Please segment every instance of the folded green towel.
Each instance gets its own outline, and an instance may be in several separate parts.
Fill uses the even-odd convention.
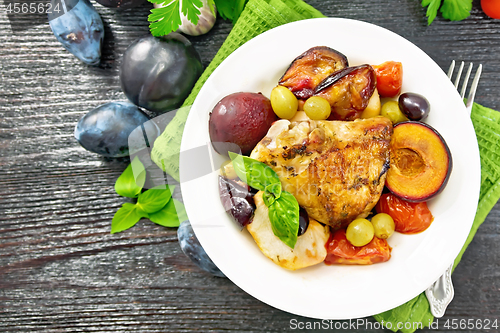
[[[303,19],[324,17],[321,13],[301,0],[249,0],[243,12],[221,48],[196,84],[183,106],[188,106],[192,104],[201,88],[215,68],[231,53],[247,41],[265,31],[283,24]],[[471,117],[475,127],[480,150],[482,173],[479,205],[472,229],[467,240],[455,261],[454,266],[458,265],[463,253],[474,236],[478,228],[500,197],[500,113],[496,111],[474,104]],[[190,109],[186,107],[179,110],[162,135],[155,141],[152,153],[152,158],[155,163],[179,181],[179,162],[178,158],[183,129]],[[423,293],[412,300],[396,308],[374,316],[378,321],[391,322],[394,332],[399,323],[412,323],[411,327],[417,327],[415,323],[421,322],[424,327],[429,325],[434,319],[429,309],[429,303]],[[402,328],[402,332],[413,332],[415,328],[409,329]]]

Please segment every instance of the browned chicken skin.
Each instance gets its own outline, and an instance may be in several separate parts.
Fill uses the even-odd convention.
[[[311,218],[336,228],[347,226],[354,219],[367,216],[377,202],[383,189],[387,170],[389,166],[389,145],[392,132],[392,125],[390,120],[384,117],[350,121],[317,121],[309,120],[290,123],[287,119],[275,122],[264,139],[254,149],[250,157],[265,163],[275,170],[280,178],[284,189],[292,193],[296,198],[300,206],[304,207]]]

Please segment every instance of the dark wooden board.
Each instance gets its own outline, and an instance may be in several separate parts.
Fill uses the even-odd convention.
[[[57,42],[47,24],[40,24],[23,31],[11,31],[6,14],[0,13],[0,324],[1,332],[192,332],[196,331],[277,332],[290,330],[290,320],[315,322],[270,307],[248,295],[227,279],[213,277],[197,268],[179,249],[175,229],[164,228],[143,220],[130,230],[114,235],[109,233],[112,216],[125,200],[114,192],[114,183],[129,161],[103,158],[82,149],[73,137],[74,126],[80,117],[93,108],[108,101],[125,100],[118,77],[121,54],[133,40],[148,33],[147,17],[151,4],[133,10],[117,11],[96,4],[105,24],[106,36],[101,67],[93,68],[81,64]],[[479,1],[474,1],[471,16],[462,22],[450,22],[438,17],[431,26],[427,26],[425,12],[418,0],[344,1],[312,0],[308,2],[329,16],[350,18],[370,22],[392,30],[416,44],[446,70],[452,59],[483,63],[484,70],[475,101],[492,108],[500,110],[500,21],[487,18],[481,11]],[[443,319],[439,319],[440,331],[448,331],[443,327],[446,320],[500,320],[500,204],[497,204],[479,230],[454,274],[455,297]],[[231,24],[219,19],[211,32],[203,36],[190,38],[207,66],[231,30]],[[375,290],[382,298],[391,296],[391,290]],[[463,329],[464,332],[489,331],[482,329]]]

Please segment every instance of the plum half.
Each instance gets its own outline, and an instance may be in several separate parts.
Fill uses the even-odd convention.
[[[377,81],[375,72],[371,66],[366,64],[360,66],[344,68],[332,74],[324,79],[315,89],[314,96],[324,97],[330,103],[331,109],[331,113],[328,120],[354,120],[361,117],[362,112],[367,106],[369,101],[375,90]]]
[[[291,64],[279,81],[279,84],[291,90],[298,99],[306,99],[312,96],[317,85],[331,74],[348,66],[348,61],[346,56],[335,50],[325,46],[317,46],[308,50],[293,60]]]
[[[387,188],[395,195],[409,202],[421,202],[429,200],[441,192],[445,187],[449,179],[452,169],[452,156],[450,150],[442,136],[433,128],[425,123],[413,121],[399,123],[395,126],[390,145],[390,167],[387,174],[386,183]]]

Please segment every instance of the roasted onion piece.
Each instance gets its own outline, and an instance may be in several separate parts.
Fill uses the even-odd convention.
[[[359,118],[366,107],[376,87],[376,73],[370,65],[362,65],[355,67],[348,67],[340,70],[330,75],[321,82],[316,88],[314,92],[314,96],[324,97],[329,102],[332,109],[328,120],[353,120]]]
[[[317,85],[331,74],[348,66],[348,61],[345,55],[335,50],[325,46],[317,46],[308,50],[293,60],[293,61],[285,73],[280,79],[279,84],[288,88],[294,93],[297,98],[302,99],[306,99],[312,96]]]

